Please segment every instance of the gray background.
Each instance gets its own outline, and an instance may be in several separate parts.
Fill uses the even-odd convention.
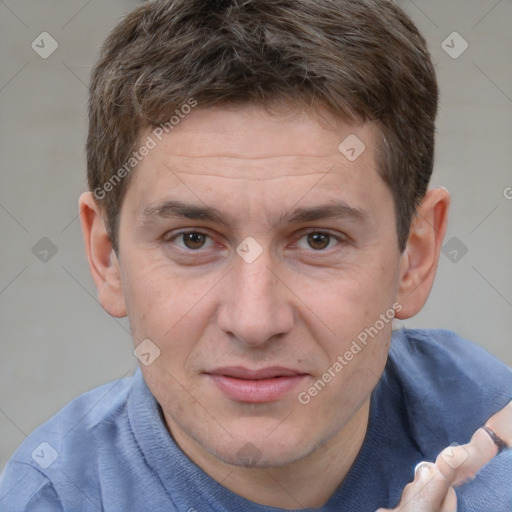
[[[109,30],[136,4],[135,0],[80,0],[56,1],[0,0],[0,146],[1,168],[0,212],[1,248],[0,287],[1,356],[0,361],[0,472],[16,447],[33,430],[75,396],[98,385],[132,373],[137,366],[126,319],[112,319],[102,310],[88,269],[77,212],[78,195],[86,189],[84,151],[88,76],[99,45]],[[432,184],[448,187],[453,199],[447,242],[452,239],[441,258],[436,283],[424,311],[412,320],[397,323],[397,327],[442,327],[456,331],[512,365],[512,239],[512,187],[512,100],[511,52],[512,48],[512,2],[508,0],[405,0],[400,2],[428,39],[439,75],[441,98],[435,175]],[[60,46],[48,59],[42,59],[30,45],[43,32],[49,32]],[[452,58],[442,47],[443,40],[451,53],[460,51],[462,40],[448,36],[456,30],[470,46],[459,58]],[[40,253],[49,243],[39,241],[46,236],[58,250],[55,255]]]

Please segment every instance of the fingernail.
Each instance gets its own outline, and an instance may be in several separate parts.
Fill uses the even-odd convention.
[[[430,471],[430,467],[429,463],[425,462],[421,462],[415,466],[415,475],[419,475],[421,477]]]

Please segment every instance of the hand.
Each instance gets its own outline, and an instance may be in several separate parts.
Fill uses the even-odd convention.
[[[457,500],[455,492],[450,480],[445,477],[435,463],[422,462],[416,466],[414,480],[405,487],[400,501],[396,508],[392,509],[386,509],[380,508],[377,512],[456,512],[457,508]]]
[[[474,478],[477,472],[485,465],[502,449],[512,446],[512,400],[501,410],[490,418],[484,427],[478,429],[466,445],[446,447],[438,456],[435,463],[422,462],[416,466],[414,480],[405,487],[400,501],[395,509],[379,509],[375,512],[457,512],[457,500],[454,487]]]

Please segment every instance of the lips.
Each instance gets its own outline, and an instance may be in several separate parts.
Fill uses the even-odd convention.
[[[253,370],[242,367],[225,367],[216,369],[207,373],[208,376],[225,396],[237,402],[254,403],[261,403],[277,401],[286,395],[301,383],[307,374],[296,370],[282,367],[270,367],[261,369]]]
[[[260,380],[281,377],[286,377],[295,376],[304,373],[298,371],[282,367],[272,367],[256,370],[250,370],[243,367],[227,367],[216,369],[207,373],[214,375],[221,375],[234,378],[248,380]]]

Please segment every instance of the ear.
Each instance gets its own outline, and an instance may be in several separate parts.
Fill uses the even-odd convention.
[[[418,313],[424,305],[430,293],[434,280],[444,237],[446,232],[450,199],[450,193],[444,188],[440,187],[427,192],[412,221],[406,248],[401,256],[400,267],[400,278],[397,299],[403,306],[401,310],[396,312],[396,317],[400,319],[407,319]]]
[[[100,208],[91,192],[86,192],[80,195],[79,204],[79,212],[86,252],[91,273],[97,289],[99,301],[106,312],[112,316],[120,318],[126,316],[126,308],[122,291],[122,283],[119,263],[106,229]]]

